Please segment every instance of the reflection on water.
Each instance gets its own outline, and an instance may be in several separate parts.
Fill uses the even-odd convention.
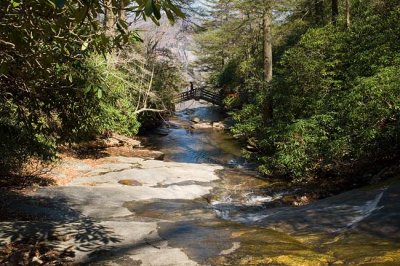
[[[192,109],[184,110],[177,112],[176,117],[170,119],[171,126],[167,129],[168,135],[162,136],[153,135],[148,138],[149,143],[153,146],[165,153],[165,161],[172,161],[194,163],[209,163],[227,165],[239,167],[245,165],[245,161],[241,156],[241,147],[232,136],[224,132],[211,129],[192,129],[190,120],[194,117],[198,117],[205,122],[211,122],[223,120],[223,116],[217,107],[203,106]]]

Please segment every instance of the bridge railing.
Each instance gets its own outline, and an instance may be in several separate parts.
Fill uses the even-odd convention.
[[[209,102],[218,105],[222,103],[222,97],[217,93],[208,89],[206,88],[208,87],[201,87],[199,88],[194,88],[180,93],[176,95],[175,100],[177,103],[187,101],[194,99],[195,100],[199,100],[201,99]]]

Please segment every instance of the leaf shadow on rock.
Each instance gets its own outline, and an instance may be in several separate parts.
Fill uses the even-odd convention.
[[[77,252],[84,253],[89,253],[107,245],[110,245],[121,242],[121,238],[110,229],[102,225],[95,220],[84,216],[80,213],[69,206],[67,200],[60,197],[52,198],[36,197],[24,195],[16,192],[6,191],[2,190],[0,196],[0,246],[5,247],[10,244],[16,246],[12,251],[7,252],[0,249],[0,264],[9,261],[14,255],[14,261],[16,255],[20,253],[22,247],[30,246],[33,248],[44,245],[46,246],[42,254],[39,250],[42,260],[46,261],[46,254],[50,251],[57,253],[57,260],[60,262],[68,261],[76,257]],[[32,250],[26,250],[30,257],[37,256]]]
[[[26,175],[28,176],[20,175],[0,175],[0,189],[23,189],[32,187],[37,186],[49,186],[54,185],[54,180],[33,175]]]

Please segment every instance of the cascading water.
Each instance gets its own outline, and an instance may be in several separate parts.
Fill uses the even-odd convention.
[[[301,191],[291,188],[286,182],[262,179],[241,156],[241,146],[226,132],[209,129],[191,129],[191,118],[197,117],[204,121],[211,122],[221,120],[221,116],[216,107],[200,105],[178,111],[177,116],[170,121],[169,134],[165,136],[149,136],[150,144],[165,153],[165,160],[202,164],[207,163],[223,165],[224,169],[218,172],[220,179],[209,196],[194,202],[189,201],[170,203],[162,201],[141,206],[134,206],[136,210],[145,210],[154,205],[152,216],[158,217],[185,217],[186,221],[172,228],[167,223],[162,226],[161,235],[179,247],[191,246],[195,256],[204,257],[215,255],[213,250],[205,248],[220,243],[223,237],[231,239],[235,245],[226,249],[232,251],[218,253],[225,258],[220,261],[212,261],[211,265],[318,265],[343,264],[359,264],[368,263],[376,265],[386,264],[399,265],[400,235],[400,211],[397,203],[400,195],[400,186],[398,182],[390,188],[375,188],[351,191],[303,206],[295,207],[286,202],[287,198],[301,195]],[[177,235],[168,232],[172,230],[181,234]],[[205,242],[206,246],[199,244]]]

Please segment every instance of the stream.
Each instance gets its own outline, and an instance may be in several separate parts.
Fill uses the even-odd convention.
[[[193,103],[178,107],[177,115],[170,120],[168,128],[161,129],[166,134],[149,136],[149,143],[154,147],[164,152],[166,161],[193,163],[200,164],[207,163],[223,165],[224,169],[217,172],[221,180],[214,183],[214,188],[210,195],[195,201],[154,201],[146,203],[131,202],[130,207],[136,214],[154,218],[176,219],[176,223],[162,223],[160,231],[161,237],[167,239],[170,244],[182,249],[193,259],[201,264],[224,265],[328,265],[339,264],[400,265],[400,209],[394,198],[400,198],[400,182],[396,178],[383,184],[351,191],[306,205],[297,207],[288,205],[285,200],[294,196],[298,191],[288,189],[284,182],[260,178],[250,165],[241,156],[241,147],[229,134],[213,129],[191,129],[191,118],[198,117],[203,122],[220,121],[223,117],[217,107]]]
[[[163,127],[147,136],[147,145],[164,152],[164,162],[143,157],[96,154],[101,158],[64,157],[50,173],[66,183],[55,186],[37,186],[24,194],[7,191],[0,192],[0,207],[3,211],[3,217],[0,221],[0,260],[2,247],[14,246],[17,250],[32,250],[25,263],[16,263],[22,260],[20,252],[15,252],[8,265],[140,265],[144,266],[255,265],[400,265],[400,183],[398,171],[394,171],[393,178],[382,182],[309,203],[302,201],[303,191],[279,179],[261,178],[255,170],[254,166],[241,157],[241,146],[226,132],[212,128],[193,128],[194,116],[206,123],[225,119],[216,107],[195,102],[188,102],[178,108],[176,115]]]
[[[209,197],[209,208],[213,209],[219,218],[230,221],[254,222],[262,218],[263,214],[258,215],[260,211],[270,206],[282,205],[283,196],[296,193],[287,189],[283,181],[279,191],[276,187],[271,192],[271,182],[259,177],[253,166],[241,156],[241,147],[237,140],[223,130],[207,129],[193,129],[191,120],[198,117],[202,123],[208,123],[224,120],[224,116],[218,107],[196,102],[189,102],[178,107],[176,115],[169,120],[167,125],[148,138],[149,145],[165,154],[164,160],[168,161],[201,164],[205,163],[221,165],[225,168],[218,173],[222,181],[216,185],[214,191]]]
[[[207,123],[215,121],[219,121],[224,118],[218,107],[197,104],[197,108],[178,110],[175,116],[170,119],[166,127],[160,129],[149,138],[150,145],[165,153],[165,160],[190,163],[212,163],[226,165],[230,165],[233,167],[241,167],[245,162],[241,155],[241,149],[239,145],[231,136],[220,130],[206,129],[195,129],[191,128],[192,123],[191,119],[196,117]],[[156,134],[164,132],[169,135],[160,137]]]

